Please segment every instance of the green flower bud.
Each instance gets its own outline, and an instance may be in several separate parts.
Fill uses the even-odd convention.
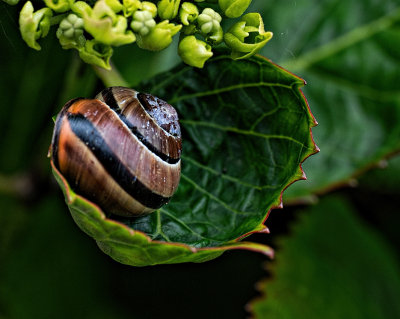
[[[73,14],[69,14],[66,18],[62,20],[59,26],[59,29],[62,30],[64,35],[69,38],[73,38],[77,33],[82,34],[83,30],[84,23],[83,19],[79,18],[77,15]]]
[[[223,31],[220,23],[222,19],[220,15],[211,8],[205,8],[199,16],[197,20],[200,30],[206,37],[206,41],[214,45],[221,43],[223,39]]]
[[[176,17],[178,13],[180,2],[180,0],[162,0],[158,2],[157,6],[158,10],[158,14],[162,20],[170,20]]]
[[[83,1],[78,1],[76,2],[72,2],[74,3],[70,4],[71,10],[79,16],[82,17],[86,15],[90,15],[91,14],[93,9],[86,3]]]
[[[75,14],[70,14],[62,20],[56,33],[57,37],[61,44],[64,49],[77,48],[84,46],[86,40],[83,34],[84,21]]]
[[[123,8],[123,5],[118,1],[120,0],[105,0],[106,4],[116,13],[120,12]]]
[[[182,28],[182,25],[175,25],[171,23],[170,24],[168,20],[164,20],[156,25],[149,34],[143,36],[139,34],[137,36],[137,44],[140,48],[145,49],[152,51],[159,51],[164,49],[170,45],[172,41],[172,37]]]
[[[15,5],[20,1],[18,0],[3,0],[4,2],[10,5]]]
[[[220,7],[226,16],[230,18],[235,18],[239,17],[244,13],[251,3],[252,0],[218,0],[218,3]]]
[[[39,44],[35,41],[44,37],[48,34],[50,27],[50,20],[52,16],[52,11],[48,8],[43,8],[35,12],[32,3],[28,0],[23,7],[20,12],[19,20],[20,30],[23,39],[27,44],[28,46],[36,50],[40,50],[41,48]]]
[[[212,33],[206,36],[206,41],[212,45],[216,45],[222,42],[223,40],[223,35],[224,35],[222,27],[219,28],[219,29]]]
[[[200,30],[203,34],[206,34],[218,31],[219,28],[221,28],[220,23],[222,19],[220,15],[212,9],[210,8],[205,8],[202,12],[198,17],[197,19]]]
[[[69,10],[70,8],[69,0],[44,0],[45,3],[47,7],[48,7],[56,12],[65,12]]]
[[[186,64],[199,68],[203,68],[204,64],[213,54],[211,50],[211,46],[204,42],[196,38],[192,35],[183,38],[180,42],[178,48],[178,53],[181,58]]]
[[[250,57],[256,53],[272,38],[273,34],[272,32],[265,32],[263,22],[259,13],[250,13],[243,16],[240,21],[233,25],[230,29],[224,36],[224,40],[228,47],[232,49],[231,57],[234,59],[242,59]],[[249,39],[252,43],[246,43]]]
[[[147,11],[151,13],[153,19],[154,18],[157,16],[157,7],[154,3],[146,1],[145,1],[143,2],[142,3],[142,9],[143,11]]]
[[[113,52],[111,46],[100,43],[95,40],[86,41],[84,47],[79,49],[79,55],[84,62],[91,64],[96,65],[105,69],[110,70],[111,68],[109,62]]]
[[[184,2],[181,6],[180,10],[179,11],[179,16],[181,21],[183,25],[187,26],[192,22],[196,20],[199,14],[199,12],[197,6],[192,3],[186,2]]]
[[[142,9],[142,3],[138,0],[123,0],[123,8],[124,16],[127,17],[131,16],[135,12],[140,9]]]
[[[136,38],[132,31],[127,31],[127,19],[121,15],[117,15],[113,9],[103,0],[99,1],[97,1],[93,9],[88,5],[81,1],[76,2],[72,8],[73,11],[76,12],[83,17],[85,30],[93,36],[96,41],[109,45],[118,46],[134,42]]]
[[[131,24],[131,28],[137,33],[138,33],[142,36],[146,35],[155,27],[156,23],[154,19],[152,18],[152,14],[148,11],[136,11],[133,16],[133,20]]]

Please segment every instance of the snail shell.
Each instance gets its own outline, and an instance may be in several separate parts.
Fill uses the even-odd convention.
[[[149,94],[140,93],[132,89],[121,87],[112,87],[104,90],[93,99],[78,98],[67,102],[57,117],[51,145],[51,154],[54,165],[66,179],[74,191],[97,204],[107,212],[123,216],[138,216],[148,214],[166,204],[178,187],[180,177],[181,133],[176,110],[166,102]]]

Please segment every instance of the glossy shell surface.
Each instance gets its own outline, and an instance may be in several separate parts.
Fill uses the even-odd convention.
[[[67,102],[57,117],[51,147],[51,155],[54,164],[76,192],[97,204],[106,212],[123,216],[141,216],[152,212],[167,203],[178,187],[180,175],[182,141],[177,113],[173,107],[159,98],[127,88],[119,87],[112,87],[104,90],[93,99],[75,99]]]

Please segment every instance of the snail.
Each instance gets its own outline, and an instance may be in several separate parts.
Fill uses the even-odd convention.
[[[51,158],[55,166],[68,182],[75,192],[100,206],[104,211],[121,216],[134,217],[148,214],[158,209],[169,201],[179,185],[181,163],[180,159],[182,143],[179,121],[176,110],[166,102],[150,94],[140,93],[132,89],[121,87],[112,87],[104,89],[93,99],[76,98],[66,103],[56,118],[50,151]]]

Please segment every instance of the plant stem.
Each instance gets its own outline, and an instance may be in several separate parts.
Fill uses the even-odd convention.
[[[400,7],[394,13],[380,18],[372,22],[354,29],[330,42],[322,46],[310,51],[299,58],[286,61],[281,64],[284,68],[288,69],[293,72],[306,69],[319,62],[344,50],[349,47],[375,35],[389,28],[400,20]]]
[[[94,71],[96,74],[101,80],[106,87],[116,86],[120,86],[129,87],[129,85],[123,78],[116,68],[111,62],[111,70],[106,70],[97,66],[93,66]]]

